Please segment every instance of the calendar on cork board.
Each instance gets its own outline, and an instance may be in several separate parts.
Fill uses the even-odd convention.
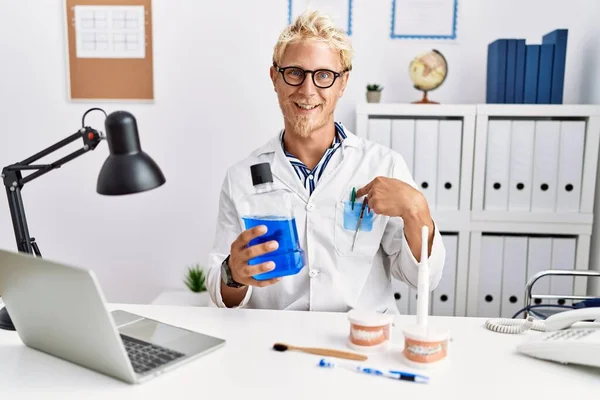
[[[66,10],[69,76],[69,95],[72,100],[137,100],[148,101],[154,99],[153,74],[152,17],[151,0],[66,0]]]

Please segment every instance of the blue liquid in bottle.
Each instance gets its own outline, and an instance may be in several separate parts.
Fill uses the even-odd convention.
[[[262,216],[260,217],[243,217],[246,229],[262,225],[267,226],[267,232],[263,235],[251,240],[248,246],[252,246],[273,240],[278,242],[279,246],[277,250],[262,255],[254,258],[248,261],[248,265],[256,265],[265,262],[272,261],[276,264],[273,270],[253,276],[257,280],[266,280],[278,277],[293,275],[298,273],[303,267],[305,263],[304,252],[300,247],[297,231],[295,218],[290,218],[271,216]]]
[[[258,274],[252,277],[257,280],[265,280],[297,274],[305,266],[305,254],[300,245],[293,209],[293,205],[290,191],[283,187],[276,188],[273,184],[273,178],[269,162],[251,165],[250,170],[254,192],[244,197],[240,204],[240,212],[246,230],[261,225],[266,225],[267,233],[250,241],[249,247],[272,240],[278,242],[278,248],[274,251],[256,257],[248,261],[248,265],[255,265],[270,261],[274,262],[275,266],[273,270]]]

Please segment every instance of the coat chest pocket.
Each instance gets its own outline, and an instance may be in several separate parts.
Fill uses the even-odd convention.
[[[336,203],[334,235],[334,246],[337,253],[342,256],[373,256],[378,249],[381,240],[382,230],[381,224],[383,216],[376,215],[371,209],[365,208],[363,217],[353,249],[353,244],[361,210],[362,203],[356,201],[353,209],[350,201],[340,201]]]

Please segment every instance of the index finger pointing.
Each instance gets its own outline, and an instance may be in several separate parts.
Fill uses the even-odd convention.
[[[367,194],[369,191],[373,183],[373,181],[371,181],[365,186],[359,189],[356,194],[356,197],[359,198]]]

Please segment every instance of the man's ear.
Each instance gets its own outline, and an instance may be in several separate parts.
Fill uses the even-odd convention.
[[[270,69],[270,77],[273,84],[273,87],[276,92],[275,86],[278,72],[276,70],[274,66],[271,66]]]
[[[340,87],[339,96],[337,97],[341,98],[343,95],[346,88],[349,77],[350,72],[348,71],[347,71],[340,77],[341,83]]]

